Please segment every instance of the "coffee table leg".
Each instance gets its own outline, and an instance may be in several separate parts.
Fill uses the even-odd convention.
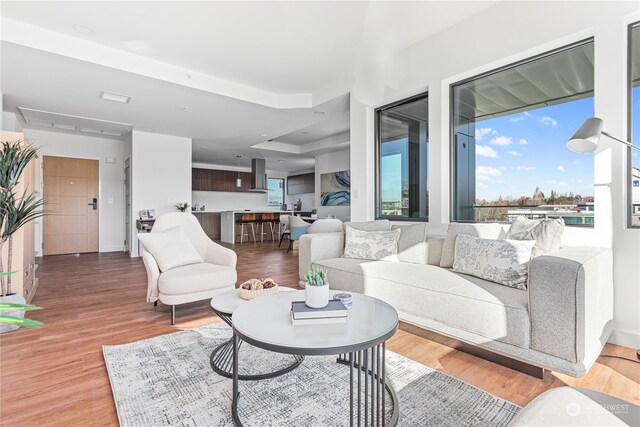
[[[242,425],[238,415],[239,386],[238,381],[238,339],[234,332],[232,339],[233,365],[233,373],[232,406],[232,414],[234,425],[237,427],[241,427]]]

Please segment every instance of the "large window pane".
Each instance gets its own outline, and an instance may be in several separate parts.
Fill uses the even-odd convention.
[[[631,121],[630,119],[631,129],[630,136],[632,144],[640,147],[640,23],[636,23],[630,27],[630,50],[631,56],[629,62],[630,66],[631,92]],[[640,227],[640,150],[633,149],[629,148],[630,162],[629,192],[630,198],[630,226],[635,227]]]
[[[428,149],[428,102],[427,93],[389,106],[376,110],[378,146],[378,178],[377,217],[401,220],[428,220],[428,200],[427,177]]]
[[[273,206],[281,206],[284,202],[284,179],[278,178],[268,178],[268,205]]]
[[[452,150],[453,154],[452,217],[453,221],[510,221],[519,216],[531,218],[563,218],[568,225],[593,225],[594,215],[593,156],[575,153],[565,147],[568,140],[584,120],[594,115],[593,98],[593,42],[585,42],[462,82],[452,85],[453,113]]]

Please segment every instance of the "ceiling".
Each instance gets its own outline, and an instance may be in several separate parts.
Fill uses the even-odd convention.
[[[235,164],[236,155],[266,158],[268,169],[297,170],[312,166],[314,155],[329,150],[332,137],[349,130],[348,94],[356,70],[410,46],[493,5],[496,1],[446,2],[158,2],[151,1],[109,2],[22,2],[2,1],[2,88],[5,110],[16,112],[17,106],[100,120],[131,124],[136,129],[189,137],[194,139],[194,161],[222,164]],[[132,96],[129,105],[97,99],[101,90]],[[343,138],[334,138],[336,149],[344,146]],[[326,141],[317,152],[313,150],[313,142]],[[253,147],[273,139],[268,149]]]

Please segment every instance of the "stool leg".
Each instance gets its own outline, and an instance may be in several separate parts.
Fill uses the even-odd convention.
[[[254,243],[258,243],[256,241],[256,234],[255,230],[254,223],[251,223],[251,227],[254,241]]]
[[[244,243],[243,242],[244,230],[244,225],[246,224],[242,223],[240,224],[241,228],[240,239],[240,244]]]

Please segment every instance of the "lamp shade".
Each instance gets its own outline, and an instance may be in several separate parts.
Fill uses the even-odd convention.
[[[603,128],[603,120],[599,118],[593,117],[586,120],[569,140],[566,147],[577,153],[591,153],[595,151]]]

